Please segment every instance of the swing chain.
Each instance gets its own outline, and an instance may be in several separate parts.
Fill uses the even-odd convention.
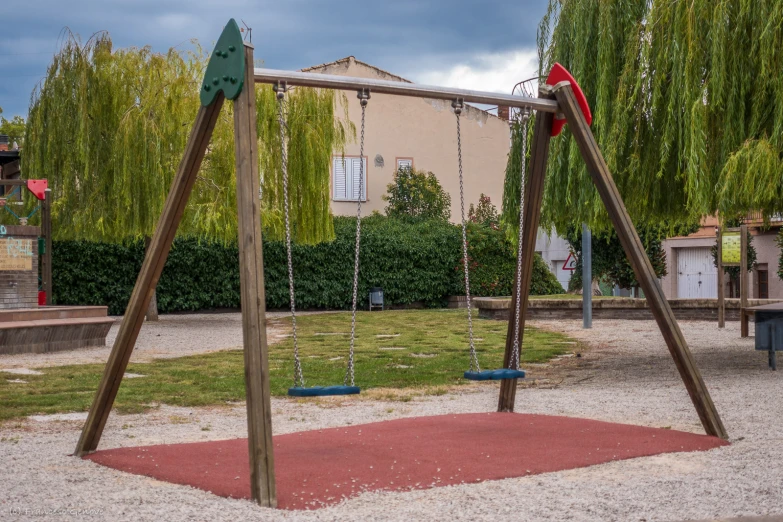
[[[273,90],[276,94],[276,96],[279,101],[283,101],[286,93],[288,89],[287,86],[287,82],[283,81],[279,81],[281,82],[276,82],[273,86]]]
[[[285,93],[287,89],[285,82],[274,84],[273,89],[276,93],[278,104],[278,115],[280,132],[283,191],[283,200],[286,240],[287,264],[288,273],[290,305],[292,324],[292,335],[294,347],[294,387],[304,387],[304,381],[298,347],[296,316],[291,238],[291,231],[289,214],[287,158],[287,149],[285,139],[285,124],[284,109]]]
[[[362,198],[364,191],[364,148],[365,126],[365,114],[370,94],[369,89],[361,89],[357,94],[362,109],[361,120],[360,145],[359,165],[360,165],[359,187],[357,203],[357,217],[355,251],[352,298],[352,311],[350,343],[348,366],[344,382],[345,385],[355,386],[354,373],[354,356],[357,302],[358,287],[360,244],[361,234],[361,208]]]
[[[457,123],[457,141],[461,212],[462,222],[462,243],[464,267],[466,301],[468,317],[468,327],[470,354],[470,371],[480,372],[480,368],[475,347],[473,332],[470,285],[469,276],[469,266],[467,244],[467,227],[465,214],[463,174],[460,118],[464,105],[463,99],[457,98],[452,103]]]
[[[521,300],[521,292],[522,266],[523,252],[524,208],[526,167],[527,133],[530,114],[530,110],[526,108],[521,115],[522,135],[520,173],[520,191],[518,245],[516,274],[516,291],[513,348],[512,358],[510,362],[510,367],[516,370],[520,370],[520,332],[519,323]]]

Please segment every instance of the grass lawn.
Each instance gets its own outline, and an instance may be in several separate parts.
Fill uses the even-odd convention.
[[[357,316],[355,355],[356,384],[363,388],[400,389],[411,388],[423,390],[427,393],[444,393],[447,386],[468,383],[461,376],[468,366],[466,310],[409,310],[411,311],[359,312]],[[146,376],[123,380],[115,405],[122,413],[140,412],[159,403],[182,406],[202,406],[245,400],[243,356],[239,349],[214,353],[128,365],[128,372]],[[42,368],[43,375],[13,375],[0,373],[0,421],[40,414],[87,411],[102,376],[103,364]],[[298,316],[298,338],[304,375],[307,386],[343,384],[349,346],[350,312]],[[505,322],[474,319],[474,334],[482,369],[501,368],[507,326]],[[566,336],[529,328],[525,332],[523,363],[542,362],[575,348]],[[284,395],[292,384],[293,366],[293,343],[291,337],[269,348],[272,395]],[[28,383],[9,382],[20,377]]]

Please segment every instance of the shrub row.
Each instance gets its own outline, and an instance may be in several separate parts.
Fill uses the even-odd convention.
[[[383,287],[386,304],[401,306],[420,301],[427,306],[444,306],[448,296],[464,293],[460,228],[441,221],[408,222],[375,215],[362,220],[361,265],[358,292],[361,307],[365,308],[369,287]],[[114,244],[74,241],[55,241],[53,247],[53,265],[54,303],[62,305],[108,305],[110,315],[123,313],[142,263],[144,252],[143,240]],[[238,308],[240,303],[239,286],[238,249],[236,244],[225,244],[188,238],[176,238],[157,288],[158,307],[161,313],[217,308]],[[351,306],[356,218],[335,218],[336,240],[318,245],[294,245],[293,254],[297,307],[303,309],[345,309]],[[471,287],[475,295],[510,295],[515,264],[514,251],[501,232],[472,224],[469,235],[469,258],[471,265]],[[285,243],[265,241],[263,245],[267,307],[271,309],[287,308],[289,300]],[[531,294],[561,293],[562,288],[537,255]]]

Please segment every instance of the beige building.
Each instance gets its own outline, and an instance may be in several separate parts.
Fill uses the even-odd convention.
[[[717,272],[710,249],[716,242],[716,231],[717,219],[713,217],[703,219],[701,229],[690,236],[670,238],[663,242],[667,261],[667,275],[660,280],[667,298],[717,298]],[[769,227],[765,227],[760,215],[750,215],[745,220],[753,238],[752,243],[757,255],[757,265],[748,276],[749,290],[748,294],[750,298],[771,299],[783,299],[783,282],[778,277],[780,249],[776,243],[776,238],[783,221],[782,217],[773,218]],[[730,284],[727,277],[725,296],[731,297]]]
[[[449,101],[376,94],[372,94],[366,109],[364,161],[365,178],[362,211],[365,216],[373,211],[383,212],[386,205],[382,198],[393,179],[393,175],[399,166],[408,165],[420,170],[433,172],[443,187],[451,196],[451,218],[454,223],[461,221],[460,212],[456,119]],[[510,131],[508,122],[486,111],[467,105],[461,116],[462,151],[466,214],[470,203],[476,204],[481,193],[487,194],[500,211],[505,171],[510,144]],[[360,165],[358,136],[362,111],[355,93],[346,92],[349,105],[349,117],[357,127],[357,141],[346,146],[344,161],[341,153],[334,153],[331,170],[332,209],[335,215],[355,215],[359,188]],[[407,80],[350,57],[304,70],[310,72],[407,82]]]

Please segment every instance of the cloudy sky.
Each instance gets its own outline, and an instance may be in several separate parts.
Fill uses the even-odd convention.
[[[339,0],[210,0],[26,0],[11,3],[3,11],[3,29],[0,33],[0,104],[7,118],[17,114],[26,115],[31,91],[42,78],[66,26],[86,40],[94,32],[108,30],[116,47],[151,45],[154,50],[163,52],[172,47],[186,48],[190,39],[197,39],[210,50],[228,18],[243,19],[252,29],[256,55],[269,68],[296,69],[331,61],[350,55],[416,82],[506,92],[518,81],[532,76],[537,71],[535,45],[536,27],[546,8],[547,0],[388,0],[378,1]]]

